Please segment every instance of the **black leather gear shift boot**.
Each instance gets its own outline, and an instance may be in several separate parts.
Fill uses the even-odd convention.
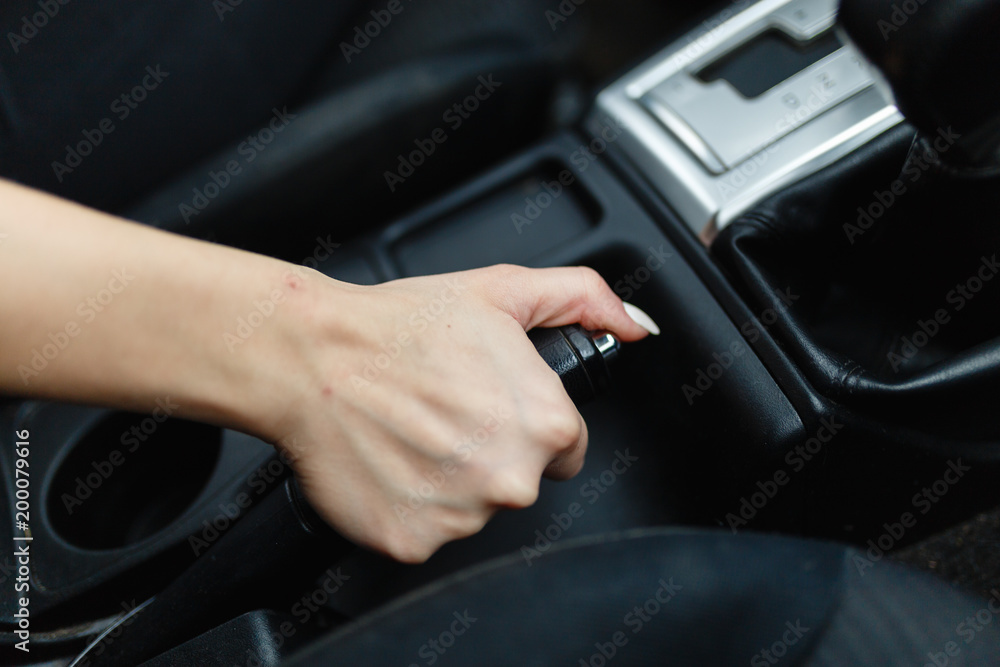
[[[770,308],[775,291],[795,295],[793,304],[779,312],[770,332],[817,392],[864,422],[869,432],[891,437],[915,431],[930,440],[941,439],[975,448],[978,454],[994,460],[1000,433],[996,410],[1000,380],[1000,177],[986,172],[957,173],[938,163],[930,146],[944,154],[955,140],[947,129],[916,142],[912,128],[904,124],[841,161],[772,198],[721,231],[711,249],[747,302]]]

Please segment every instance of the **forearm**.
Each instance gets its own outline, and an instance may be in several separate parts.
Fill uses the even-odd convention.
[[[254,342],[245,327],[237,331],[239,319],[247,320],[260,304],[273,317],[251,316],[255,324],[262,317],[264,327],[280,314],[291,281],[304,281],[308,273],[276,260],[163,232],[109,216],[12,184],[0,181],[0,272],[0,393],[79,402],[148,411],[167,398],[180,407],[177,415],[245,428],[246,388],[269,379],[254,376],[267,366],[248,364],[246,355]]]

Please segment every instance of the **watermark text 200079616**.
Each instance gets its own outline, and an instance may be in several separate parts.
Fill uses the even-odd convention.
[[[30,443],[28,430],[16,431],[14,471],[15,486],[14,523],[16,531],[13,537],[14,556],[16,571],[13,579],[17,610],[13,613],[16,624],[14,633],[19,640],[14,646],[19,650],[29,653],[30,631],[29,595],[30,589],[30,543],[32,539],[30,529],[30,480],[29,467]]]

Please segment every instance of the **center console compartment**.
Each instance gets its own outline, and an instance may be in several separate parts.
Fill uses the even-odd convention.
[[[764,236],[748,262],[728,243],[767,211],[797,220],[798,207],[854,208],[815,193],[865,192],[872,164],[884,176],[913,136],[877,79],[850,44],[833,31],[835,3],[825,0],[765,0],[735,5],[602,92],[582,129],[562,131],[396,223],[340,246],[318,270],[337,279],[362,285],[509,262],[532,267],[587,265],[596,269],[618,295],[649,313],[664,333],[622,348],[610,397],[581,408],[592,437],[586,467],[577,479],[563,484],[545,482],[535,507],[498,516],[479,535],[447,546],[422,567],[404,567],[363,554],[364,564],[346,564],[354,579],[324,605],[341,620],[355,616],[443,575],[493,556],[528,551],[561,539],[649,525],[691,525],[815,535],[866,544],[957,456],[975,468],[934,513],[905,536],[908,542],[999,500],[992,481],[1000,466],[992,430],[973,433],[957,446],[937,447],[927,433],[873,428],[849,391],[838,396],[807,361],[814,350],[788,334],[800,317],[838,354],[863,356],[871,350],[830,325],[828,304],[859,303],[834,290],[850,282],[850,269],[823,263],[817,243],[783,244]],[[32,563],[39,651],[59,656],[95,637],[122,604],[151,595],[203,552],[198,545],[250,510],[268,474],[271,447],[241,434],[173,420],[144,425],[147,417],[57,404],[23,403],[0,414],[0,450],[6,451],[15,430],[31,429],[43,519],[32,524],[38,558]],[[950,355],[989,341],[958,326],[938,340]],[[281,614],[245,618],[220,636],[239,636],[283,621]],[[795,64],[775,80],[763,79],[747,63],[775,59]],[[0,609],[0,659],[13,643],[11,608]],[[556,518],[583,497],[586,511],[567,527]],[[801,278],[817,265],[836,270],[836,280]],[[15,484],[8,460],[3,458],[0,481],[8,491]],[[128,451],[133,425],[150,441]],[[924,354],[914,363],[921,372],[940,360]],[[930,401],[911,422],[924,423],[935,406]],[[896,419],[907,417],[905,401],[890,406]],[[622,456],[635,465],[608,476]],[[803,227],[783,240],[814,231]],[[985,446],[968,447],[979,436]],[[879,311],[877,299],[864,306]]]
[[[587,467],[578,480],[563,484],[545,483],[540,502],[528,511],[501,515],[479,536],[448,547],[423,568],[400,568],[386,563],[369,581],[345,592],[340,602],[345,612],[356,612],[455,568],[534,543],[556,515],[581,498],[586,480],[601,478],[619,453],[637,458],[636,467],[611,486],[595,485],[599,499],[566,535],[573,537],[625,528],[666,523],[713,525],[738,504],[743,490],[734,483],[752,469],[768,471],[805,432],[798,414],[734,323],[654,217],[622,184],[587,136],[564,132],[417,213],[373,235],[340,247],[320,270],[336,278],[361,284],[507,262],[532,266],[591,265],[625,298],[644,309],[663,326],[663,335],[626,348],[620,355],[613,398],[583,408],[592,435]],[[32,525],[39,557],[32,570],[40,592],[35,605],[38,626],[57,628],[86,614],[113,614],[140,589],[149,593],[196,556],[190,538],[201,539],[243,492],[254,498],[255,473],[271,452],[264,444],[236,433],[168,420],[134,453],[120,452],[133,424],[142,431],[143,417],[63,405],[29,403],[7,413],[2,434],[28,427],[38,449],[33,466],[46,481],[42,489],[46,520]],[[64,499],[109,465],[114,470],[66,521]],[[764,522],[784,523],[797,508],[792,490],[776,500]],[[752,401],[744,388],[755,387]],[[3,483],[13,484],[8,469]]]

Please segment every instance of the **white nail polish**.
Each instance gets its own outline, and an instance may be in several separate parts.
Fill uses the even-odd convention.
[[[649,315],[639,308],[627,302],[623,302],[624,307],[626,312],[633,321],[652,335],[659,335],[662,331]]]

